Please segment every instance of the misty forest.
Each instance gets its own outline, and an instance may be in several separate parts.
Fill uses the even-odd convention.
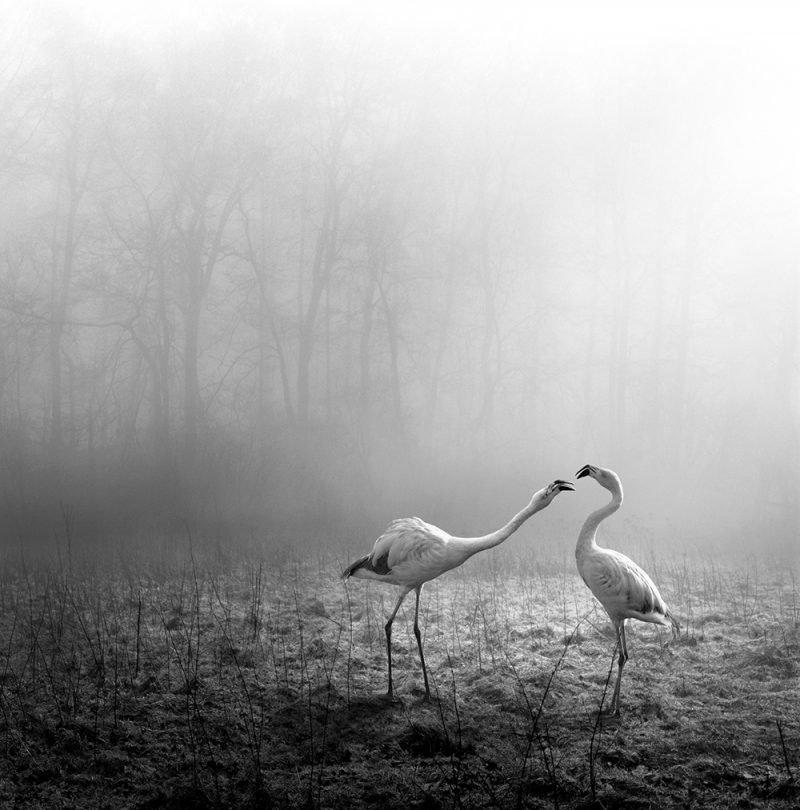
[[[80,1],[0,12],[0,617],[0,801],[16,807],[440,807],[791,807],[800,773],[798,556],[800,548],[800,66],[796,25],[773,7],[656,11],[531,4],[529,9],[333,3],[119,7]],[[459,536],[483,535],[502,525],[555,478],[575,485],[505,543],[425,587],[419,613],[434,701],[423,699],[410,595],[392,637],[397,701],[372,702],[387,687],[385,623],[397,596],[393,588],[339,577],[396,518],[417,515]],[[626,488],[623,511],[603,525],[598,540],[631,555],[653,576],[683,627],[677,640],[650,624],[632,623],[619,722],[589,720],[608,697],[615,631],[577,573],[573,548],[583,521],[608,495],[575,473],[587,463],[616,470]]]

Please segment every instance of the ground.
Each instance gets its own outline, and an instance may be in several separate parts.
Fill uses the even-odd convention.
[[[388,701],[384,623],[397,591],[377,583],[339,579],[342,560],[284,561],[279,565],[253,559],[224,564],[188,562],[144,573],[132,566],[108,575],[87,569],[27,571],[7,565],[0,587],[0,806],[23,808],[362,808],[702,807],[789,808],[800,806],[800,604],[795,571],[758,560],[653,562],[650,568],[684,627],[679,640],[654,625],[630,624],[620,718],[597,714],[613,686],[614,632],[574,570],[574,563],[504,554],[473,561],[424,588],[420,616],[434,700],[425,701],[412,621],[413,598],[397,616],[393,641],[396,701]]]

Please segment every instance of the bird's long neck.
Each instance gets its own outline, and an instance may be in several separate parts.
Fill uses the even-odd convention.
[[[579,534],[576,549],[576,556],[580,555],[581,552],[596,546],[596,534],[600,523],[606,518],[618,510],[622,504],[623,498],[621,487],[616,487],[611,490],[612,494],[612,498],[607,504],[593,512],[588,516],[583,525]]]
[[[543,490],[535,494],[529,504],[501,528],[491,533],[478,537],[452,537],[450,542],[462,549],[466,558],[476,553],[499,545],[519,529],[521,525],[547,504],[541,498]]]

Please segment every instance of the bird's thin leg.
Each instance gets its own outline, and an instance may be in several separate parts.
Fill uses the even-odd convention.
[[[617,633],[619,650],[618,669],[618,675],[612,699],[610,711],[618,716],[620,712],[619,700],[622,674],[624,666],[628,658],[625,631],[624,619],[617,628]]]
[[[389,698],[393,697],[392,661],[391,646],[391,641],[392,625],[395,617],[403,601],[411,589],[402,591],[390,616],[385,626],[385,631],[387,643],[388,671],[388,687],[387,694]]]
[[[426,695],[426,699],[430,700],[430,694],[429,685],[422,645],[421,634],[418,623],[419,603],[422,586],[420,585],[416,590],[416,600],[414,626],[414,633],[417,641],[422,667]]]

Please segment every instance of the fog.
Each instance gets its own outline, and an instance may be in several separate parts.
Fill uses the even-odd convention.
[[[458,534],[478,534],[503,524],[538,488],[589,463],[614,468],[622,478],[627,500],[607,538],[674,554],[748,549],[782,556],[797,554],[800,447],[799,236],[800,54],[795,16],[775,5],[691,6],[532,4],[529,9],[449,4],[235,4],[78,2],[5,11],[0,37],[0,178],[0,444],[4,547],[10,553],[67,535],[75,543],[182,531],[181,526],[220,542],[282,542],[299,549],[367,545],[393,517],[415,514]],[[571,548],[583,517],[606,496],[583,481],[511,540],[518,547]]]

